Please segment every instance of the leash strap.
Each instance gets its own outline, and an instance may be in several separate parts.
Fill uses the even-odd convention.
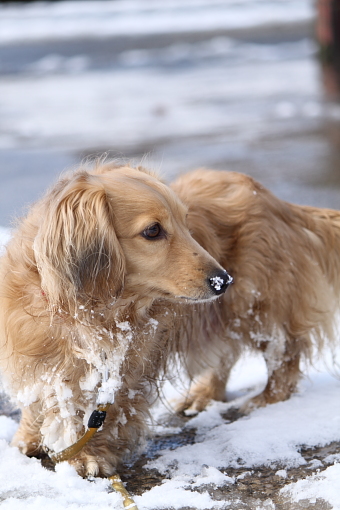
[[[106,404],[104,405],[98,405],[97,409],[93,411],[88,421],[88,429],[82,437],[77,442],[58,453],[49,453],[49,456],[54,463],[59,463],[67,460],[71,458],[81,451],[83,447],[87,444],[97,431],[103,424],[108,410],[111,404]],[[108,478],[114,490],[120,493],[122,497],[124,509],[129,510],[139,510],[124,486],[118,474],[116,474]]]
[[[116,474],[108,478],[110,481],[113,488],[122,495],[123,501],[123,505],[125,509],[134,510],[138,510],[138,509],[135,503],[125,488],[118,474]]]
[[[97,431],[103,424],[106,416],[106,413],[110,405],[111,404],[99,405],[96,410],[92,412],[88,422],[88,429],[85,433],[77,442],[58,453],[54,453],[48,454],[53,462],[56,463],[62,462],[67,460],[74,456],[81,451],[81,450],[89,441]]]

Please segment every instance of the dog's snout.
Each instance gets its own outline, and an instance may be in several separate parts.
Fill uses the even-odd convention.
[[[209,277],[208,280],[209,285],[214,294],[219,295],[223,294],[226,290],[233,282],[233,278],[224,270],[220,270],[213,276]]]

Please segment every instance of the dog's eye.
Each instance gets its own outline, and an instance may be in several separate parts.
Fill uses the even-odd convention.
[[[149,240],[153,240],[165,237],[165,233],[160,224],[156,223],[148,227],[142,232],[142,236],[147,239]]]

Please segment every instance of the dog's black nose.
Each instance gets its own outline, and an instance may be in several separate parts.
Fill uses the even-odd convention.
[[[224,270],[223,270],[217,273],[213,276],[208,279],[208,280],[210,287],[214,294],[218,295],[223,294],[226,290],[233,282],[233,278]]]

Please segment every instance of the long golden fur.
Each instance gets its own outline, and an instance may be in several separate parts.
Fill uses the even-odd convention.
[[[70,461],[82,475],[112,475],[117,464],[139,439],[143,432],[150,404],[154,396],[153,383],[160,377],[169,353],[177,343],[180,316],[176,312],[176,303],[210,301],[227,288],[228,274],[191,236],[186,225],[187,210],[173,191],[145,170],[102,164],[93,169],[81,168],[69,177],[64,177],[31,209],[14,234],[0,263],[0,362],[5,385],[22,410],[21,423],[12,443],[28,455],[38,455],[44,447],[57,452],[75,442],[84,431],[89,416],[98,403],[112,402],[103,428],[80,453]]]
[[[186,398],[177,406],[189,414],[202,410],[211,399],[224,400],[226,384],[232,367],[246,347],[263,351],[268,371],[268,382],[262,394],[256,397],[250,405],[263,405],[287,399],[295,389],[300,376],[300,358],[311,358],[313,349],[321,349],[326,341],[333,346],[337,333],[335,315],[338,309],[340,286],[340,211],[293,205],[280,200],[247,175],[230,172],[199,170],[182,176],[171,186],[189,209],[188,224],[192,235],[234,278],[234,284],[226,294],[214,303],[196,306],[196,313],[192,314],[188,311],[186,319],[186,342],[183,335],[179,346],[186,354],[186,363],[191,377],[196,378]]]

